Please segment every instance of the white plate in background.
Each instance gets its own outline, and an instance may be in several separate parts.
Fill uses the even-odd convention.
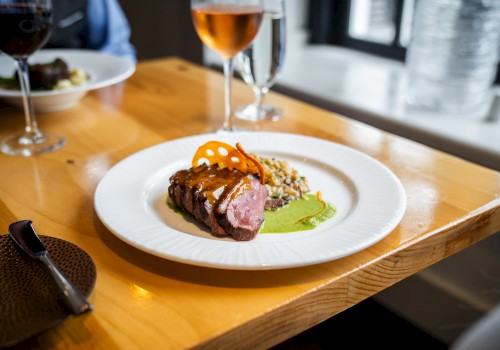
[[[135,64],[124,58],[107,54],[92,50],[70,49],[43,49],[34,53],[29,59],[29,64],[44,63],[52,62],[56,58],[62,58],[68,65],[70,70],[80,68],[84,70],[89,76],[89,81],[84,85],[61,90],[42,90],[32,91],[32,98],[35,110],[38,112],[49,112],[61,110],[73,107],[90,91],[108,86],[122,81],[130,77],[135,71]],[[0,55],[0,76],[5,77],[12,77],[15,71],[15,65],[11,57],[4,55]],[[0,97],[9,103],[22,107],[21,94],[20,90],[0,89]]]

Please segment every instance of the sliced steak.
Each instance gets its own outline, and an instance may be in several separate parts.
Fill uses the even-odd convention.
[[[214,235],[220,237],[230,236],[237,241],[243,241],[252,240],[257,234],[264,220],[264,207],[268,191],[253,174],[247,175],[237,170],[221,169],[217,166],[208,166],[204,164],[185,170],[181,170],[170,176],[169,196],[175,205],[192,215],[198,221],[209,227]]]

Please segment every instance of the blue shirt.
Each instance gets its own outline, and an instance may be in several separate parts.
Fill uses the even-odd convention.
[[[129,23],[122,9],[117,0],[88,0],[87,13],[87,26],[86,31],[88,43],[87,44],[89,49],[93,49],[127,58],[135,63],[137,61],[135,48],[130,42],[130,38],[131,32]]]

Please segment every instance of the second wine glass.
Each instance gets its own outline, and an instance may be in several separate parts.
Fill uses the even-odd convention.
[[[198,35],[204,44],[219,53],[223,60],[225,83],[225,117],[223,125],[218,131],[234,131],[232,118],[231,95],[231,82],[234,70],[234,65],[233,60],[236,55],[247,47],[256,35],[260,27],[263,15],[263,7],[262,0],[191,0],[191,12],[194,26]]]
[[[259,32],[249,47],[242,52],[238,54],[236,59],[238,71],[246,83],[253,88],[255,99],[254,103],[240,108],[235,111],[235,116],[240,119],[254,122],[262,120],[271,120],[275,121],[281,118],[284,112],[282,109],[268,104],[264,104],[263,100],[270,88],[274,83],[283,65],[285,53],[286,41],[285,0],[264,0],[264,14],[262,24]]]

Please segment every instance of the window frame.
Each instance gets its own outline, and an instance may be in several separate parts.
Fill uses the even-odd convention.
[[[404,0],[395,0],[396,4],[395,15],[395,35],[393,41],[390,45],[354,38],[349,35],[349,22],[351,6],[351,1],[339,0],[310,0],[308,18],[309,40],[309,44],[324,44],[344,47],[363,52],[404,62],[406,58],[407,49],[400,44],[401,26],[403,19],[403,14]],[[500,84],[500,62],[499,61],[496,77],[493,84]]]
[[[350,36],[349,32],[351,1],[335,0],[311,0],[310,2],[308,26],[311,33],[309,44],[326,44],[346,47],[356,50],[401,61],[405,61],[406,52],[406,48],[400,45],[401,25],[403,4],[402,0],[396,0],[395,19],[395,37],[390,45],[355,38]]]

